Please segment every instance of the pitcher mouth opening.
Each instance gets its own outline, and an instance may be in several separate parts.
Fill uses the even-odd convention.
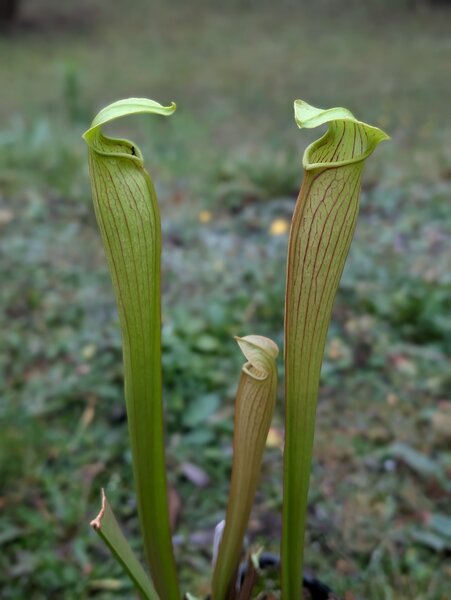
[[[323,125],[328,124],[329,128],[323,136],[307,147],[303,159],[303,166],[305,170],[311,170],[325,168],[334,168],[364,161],[374,150],[380,142],[389,139],[388,135],[380,129],[357,120],[349,110],[340,107],[329,109],[318,109],[301,100],[296,100],[294,104],[296,124],[301,128],[312,128]]]

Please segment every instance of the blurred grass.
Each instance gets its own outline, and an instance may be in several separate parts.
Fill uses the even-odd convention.
[[[25,4],[17,28],[0,37],[0,121],[0,211],[2,375],[0,458],[1,480],[0,582],[3,598],[131,598],[129,585],[86,526],[97,508],[99,487],[104,485],[128,532],[139,548],[121,387],[120,344],[112,295],[90,205],[85,151],[80,135],[99,106],[123,96],[146,95],[164,103],[174,99],[180,107],[171,121],[134,119],[117,127],[140,144],[159,190],[163,208],[165,293],[163,325],[170,482],[182,500],[176,541],[185,587],[206,592],[212,526],[223,517],[229,471],[233,397],[239,361],[231,335],[257,332],[282,341],[285,238],[283,223],[289,221],[301,177],[300,159],[310,134],[297,132],[292,115],[292,100],[298,96],[320,106],[343,105],[393,135],[368,164],[360,221],[329,334],[318,418],[307,565],[348,599],[448,600],[451,572],[445,559],[451,548],[451,531],[433,529],[438,516],[449,513],[450,437],[450,309],[451,157],[449,107],[450,12],[440,9],[417,13],[401,2],[339,3],[325,0],[309,8],[291,2],[242,4],[135,2],[131,9],[120,2],[59,3],[43,0]],[[251,538],[276,552],[281,494],[281,453],[277,444],[268,450],[262,488],[251,525]],[[204,490],[193,476],[187,463],[199,465],[210,482]],[[282,414],[280,407],[273,438],[279,440]]]

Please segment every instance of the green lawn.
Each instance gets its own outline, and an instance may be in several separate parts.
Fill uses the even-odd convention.
[[[282,343],[286,233],[275,234],[274,221],[289,222],[302,175],[300,164],[303,149],[317,134],[296,130],[291,103],[298,96],[318,106],[348,106],[359,118],[383,127],[393,139],[380,147],[366,168],[360,220],[337,301],[325,356],[312,480],[306,566],[347,600],[450,600],[451,490],[450,314],[451,304],[451,122],[449,117],[451,36],[451,10],[416,12],[399,3],[322,1],[310,9],[285,0],[277,10],[269,3],[227,4],[200,2],[93,2],[65,3],[43,0],[25,3],[18,29],[0,35],[0,277],[1,283],[0,587],[4,600],[133,598],[130,585],[87,525],[98,509],[100,487],[104,486],[124,527],[139,549],[122,391],[120,340],[112,294],[91,207],[85,147],[80,136],[99,107],[119,97],[144,95],[164,103],[175,100],[179,109],[171,119],[132,118],[116,128],[139,143],[161,196],[164,240],[163,344],[169,479],[177,521],[175,542],[184,590],[207,594],[212,530],[225,513],[234,395],[241,360],[232,335],[265,334]],[[278,411],[250,530],[249,541],[277,553],[281,502],[282,384]],[[207,483],[192,477],[191,463],[201,468]]]

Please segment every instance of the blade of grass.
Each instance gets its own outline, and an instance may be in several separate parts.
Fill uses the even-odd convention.
[[[103,489],[102,490],[102,504],[100,512],[96,518],[91,523],[92,528],[94,529],[111,551],[113,555],[125,570],[132,581],[141,597],[145,600],[159,600],[159,597],[155,590],[151,581],[130,547],[119,525],[109,504]]]
[[[156,589],[163,600],[179,600],[180,596],[170,533],[164,451],[161,361],[160,271],[161,237],[160,215],[155,191],[150,177],[144,168],[141,151],[130,141],[106,137],[102,132],[103,125],[122,116],[141,113],[169,115],[175,111],[175,103],[166,108],[151,100],[134,98],[113,103],[99,112],[88,131],[83,136],[88,145],[90,177],[95,212],[107,258],[116,298],[122,334],[126,404],[139,518],[146,557]]]
[[[361,175],[365,159],[371,154],[379,142],[389,137],[379,129],[356,120],[348,110],[341,108],[321,110],[297,99],[295,103],[295,118],[299,127],[315,127],[328,123],[329,127],[325,135],[308,147],[303,157],[304,179],[294,212],[290,233],[288,254],[285,315],[285,422],[283,525],[281,550],[282,562],[282,596],[284,600],[294,600],[302,597],[302,577],[305,527],[318,389],[325,342],[335,296],[352,239],[358,211]]]
[[[247,361],[243,366],[236,396],[234,426],[232,474],[225,523],[212,578],[212,600],[222,600],[235,597],[236,576],[243,545],[243,540],[254,498],[259,477],[264,448],[275,406],[277,383],[277,370],[275,360],[279,351],[276,344],[267,338],[254,335],[236,339]]]

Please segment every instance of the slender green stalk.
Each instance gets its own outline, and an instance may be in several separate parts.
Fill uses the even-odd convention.
[[[115,558],[123,567],[134,584],[141,597],[145,600],[159,600],[159,597],[155,590],[151,581],[136,557],[128,543],[116,519],[103,490],[102,491],[102,503],[101,510],[97,517],[91,523],[91,525],[111,551]]]
[[[288,254],[285,313],[285,423],[283,526],[281,551],[282,559],[282,596],[284,600],[296,600],[302,597],[302,577],[305,527],[319,379],[326,337],[334,300],[353,235],[358,211],[361,177],[364,161],[381,141],[389,137],[379,129],[356,120],[348,110],[339,107],[327,110],[318,109],[298,100],[295,104],[295,118],[299,127],[314,127],[327,123],[329,127],[325,135],[308,147],[303,157],[304,179],[294,212],[290,234]]]
[[[170,532],[165,468],[162,393],[161,358],[160,273],[161,231],[158,204],[151,178],[144,168],[140,150],[130,141],[110,138],[103,135],[102,125],[123,116],[141,113],[171,115],[176,105],[165,107],[151,100],[134,98],[114,103],[99,112],[88,131],[83,136],[89,147],[89,166],[95,212],[107,258],[117,302],[122,334],[126,403],[139,517],[146,557],[156,589],[162,600],[180,600]]]
[[[235,598],[235,587],[236,577],[243,546],[243,541],[253,502],[259,477],[263,452],[274,410],[277,386],[277,370],[275,360],[279,352],[276,344],[267,338],[260,336],[248,336],[236,339],[247,361],[243,366],[236,397],[234,421],[233,458],[231,481],[224,529],[214,570],[212,582],[212,600],[224,600],[228,598]]]

